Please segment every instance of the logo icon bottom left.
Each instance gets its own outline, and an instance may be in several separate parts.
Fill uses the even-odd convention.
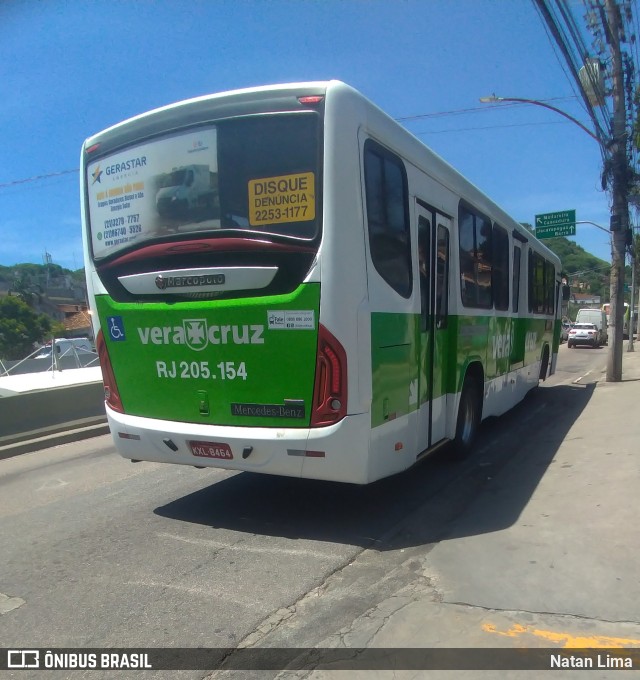
[[[8,650],[7,667],[10,669],[36,669],[40,668],[39,661],[39,650]]]

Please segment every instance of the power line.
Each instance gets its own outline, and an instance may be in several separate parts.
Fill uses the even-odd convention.
[[[562,24],[552,7],[553,0],[533,0],[533,1],[544,23],[553,37],[564,58],[571,76],[570,82],[573,89],[577,89],[584,103],[585,109],[589,115],[594,125],[596,133],[601,142],[603,158],[605,154],[604,148],[609,141],[610,127],[607,120],[601,122],[582,85],[578,73],[583,64],[584,52],[583,42],[580,36],[572,29],[575,25],[572,15],[562,0],[554,0],[565,20],[563,24],[567,25],[574,38],[573,47]],[[577,49],[579,58],[574,55]]]
[[[471,114],[489,111],[485,105],[481,107],[475,107],[438,112],[434,112],[393,118],[396,122],[406,122],[419,119],[432,118],[455,115]],[[543,102],[564,101],[576,99],[575,95],[570,97],[557,97],[537,100]],[[506,103],[500,108],[507,108],[515,106],[520,106],[520,104]]]
[[[568,125],[563,121],[550,121],[548,122],[525,123],[517,124],[508,124],[489,126],[482,126],[463,128],[453,128],[444,130],[440,130],[419,132],[411,132],[416,136],[421,136],[431,134],[439,134],[453,132],[470,131],[485,130],[501,128],[529,127],[533,126],[550,125]]]
[[[410,122],[416,120],[420,120],[466,114],[466,113],[485,112],[491,110],[486,107],[471,107],[471,108],[411,115],[411,116],[398,117],[394,119],[398,122]],[[6,189],[71,174],[78,173],[79,168],[53,172],[15,180],[3,183],[0,183],[0,189]],[[538,122],[536,123],[508,124],[489,126],[482,126],[466,128],[459,128],[448,130],[442,130],[413,133],[414,135],[419,136],[427,134],[437,134],[451,132],[506,128],[512,127],[546,125],[565,124],[562,122]],[[546,102],[564,100],[574,99],[574,97],[555,97],[542,100]],[[500,108],[507,108],[513,106],[521,106],[521,104],[504,104]]]
[[[43,180],[51,178],[79,172],[79,169],[68,170],[58,171],[46,174],[34,176],[27,178],[19,179],[4,183],[0,183],[0,189],[12,187],[19,185]]]

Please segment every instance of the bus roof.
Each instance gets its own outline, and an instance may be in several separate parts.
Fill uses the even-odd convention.
[[[480,210],[489,214],[508,228],[515,230],[523,240],[533,242],[537,251],[560,266],[560,259],[530,231],[512,217],[471,182],[400,124],[356,89],[338,80],[286,83],[246,88],[205,95],[177,102],[145,112],[114,125],[88,138],[83,147],[83,152],[92,146],[106,142],[107,150],[124,147],[130,142],[132,134],[139,138],[156,134],[158,130],[171,128],[171,121],[175,121],[176,109],[183,109],[186,122],[194,125],[225,116],[225,108],[228,115],[238,115],[273,111],[290,111],[293,103],[301,96],[322,95],[326,97],[327,105],[332,101],[346,100],[357,101],[366,109],[366,121],[381,126],[405,158],[419,167],[434,169],[433,175],[436,180],[459,195]]]

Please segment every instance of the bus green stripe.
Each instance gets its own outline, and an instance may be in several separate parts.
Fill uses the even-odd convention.
[[[480,362],[487,381],[540,361],[545,343],[551,352],[557,349],[558,324],[551,320],[536,318],[516,318],[477,315],[479,316],[449,316],[445,328],[436,330],[432,384],[432,398],[436,399],[448,393],[453,394],[460,390],[466,369],[471,362]],[[415,410],[428,399],[427,355],[429,351],[427,335],[420,332],[420,315],[377,312],[371,314],[372,356],[372,426],[377,426]]]

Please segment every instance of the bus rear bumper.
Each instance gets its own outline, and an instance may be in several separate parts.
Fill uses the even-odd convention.
[[[128,459],[247,471],[286,476],[364,484],[369,481],[368,455],[370,431],[370,417],[368,413],[347,416],[335,425],[317,428],[274,428],[215,426],[161,420],[123,414],[112,410],[107,404],[106,413],[116,449],[121,456]]]

